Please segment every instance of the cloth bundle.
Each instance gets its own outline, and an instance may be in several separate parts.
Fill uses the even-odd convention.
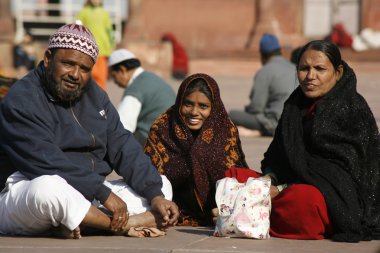
[[[140,227],[134,228],[136,227],[131,227],[125,236],[142,238],[143,237],[158,237],[166,235],[166,232],[165,232],[153,227],[149,228],[150,227]]]
[[[217,181],[216,198],[216,202],[218,209],[218,218],[214,233],[214,236],[221,237],[241,237],[261,239],[269,239],[271,201],[270,194],[270,187],[271,183],[268,178],[249,178],[246,183],[239,183],[236,178],[229,178],[228,177]]]

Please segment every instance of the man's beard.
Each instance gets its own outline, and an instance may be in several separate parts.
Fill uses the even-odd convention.
[[[61,85],[53,79],[53,74],[54,70],[51,66],[47,68],[47,80],[46,87],[49,93],[56,99],[61,102],[74,102],[78,100],[81,96],[83,92],[83,88],[79,87],[78,89],[74,91],[70,91],[63,89]]]

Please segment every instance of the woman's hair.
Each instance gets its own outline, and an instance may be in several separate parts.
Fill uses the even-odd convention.
[[[294,49],[293,50],[291,53],[290,61],[296,65],[298,64],[299,59],[299,55],[301,51],[302,47],[298,47]]]
[[[338,70],[338,68],[342,63],[342,61],[340,51],[338,47],[334,44],[328,41],[324,40],[313,40],[315,41],[311,41],[304,46],[303,46],[301,50],[298,54],[297,65],[297,69],[301,58],[305,51],[310,49],[313,50],[323,52],[328,58],[334,67],[335,70]]]
[[[196,78],[190,82],[185,92],[184,97],[185,98],[193,92],[196,91],[198,91],[206,95],[207,98],[212,102],[213,100],[212,93],[205,79],[201,78]]]

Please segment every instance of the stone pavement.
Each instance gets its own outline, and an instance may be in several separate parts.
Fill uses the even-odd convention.
[[[265,240],[218,238],[212,236],[213,228],[174,227],[170,229],[165,237],[157,238],[133,238],[105,236],[93,236],[85,237],[79,240],[66,240],[50,238],[12,237],[0,237],[0,253],[19,253],[23,252],[34,253],[47,252],[51,253],[72,252],[90,253],[105,252],[213,252],[243,253],[248,252],[267,253],[271,252],[286,253],[302,252],[323,253],[328,252],[341,253],[380,253],[380,241],[361,242],[356,244],[332,242],[328,240],[309,241],[272,238]],[[260,67],[260,63],[256,61],[226,60],[198,60],[191,62],[191,73],[204,72],[214,77],[220,86],[221,94],[227,110],[242,108],[248,101],[248,96],[252,83],[252,77],[256,70]],[[377,62],[349,62],[356,72],[358,79],[358,90],[367,100],[380,126],[380,61]],[[260,163],[263,154],[271,141],[269,137],[242,137],[242,143],[249,165],[252,169],[259,170]],[[108,92],[113,103],[117,106],[123,91],[110,83]],[[178,81],[168,79],[170,83],[176,91],[179,85]]]
[[[266,253],[301,253],[305,252],[310,253],[380,253],[380,245],[379,241],[363,242],[353,244],[332,242],[328,240],[309,241],[303,240],[290,240],[275,238],[264,240],[243,239],[237,238],[218,238],[212,236],[212,229],[208,228],[174,227],[169,230],[166,236],[158,238],[133,238],[114,236],[98,236],[84,237],[79,240],[66,240],[50,238],[31,238],[9,237],[0,237],[0,253],[62,253],[67,252],[74,253],[78,252],[83,253],[103,253],[107,252],[122,253],[155,253],[159,252],[166,253],[184,252],[189,253]]]

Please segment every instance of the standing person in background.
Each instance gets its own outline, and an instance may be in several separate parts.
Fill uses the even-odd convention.
[[[161,174],[166,176],[172,184],[173,190],[173,200],[179,207],[181,213],[179,223],[183,225],[190,225],[213,226],[218,213],[215,200],[216,181],[224,177],[227,169],[236,167],[243,168],[248,168],[242,148],[237,128],[231,121],[221,99],[218,85],[214,79],[208,75],[199,73],[187,77],[179,87],[176,103],[156,120],[151,128],[145,148],[145,152],[150,158]]]
[[[251,130],[258,130],[261,135],[269,136],[273,136],[276,127],[282,111],[284,102],[298,84],[296,77],[296,70],[295,65],[285,59],[282,55],[280,45],[277,38],[271,34],[264,34],[261,39],[260,44],[260,54],[263,67],[255,74],[254,83],[250,95],[250,103],[246,106],[244,111],[232,110],[230,113],[231,120],[237,125],[243,127],[239,127],[240,134],[250,134]]]
[[[88,28],[92,32],[99,47],[99,55],[96,63],[93,68],[92,72],[92,76],[99,85],[105,90],[107,89],[108,71],[107,62],[108,58],[112,51],[114,47],[114,41],[112,23],[109,14],[102,5],[102,0],[87,0],[84,6],[77,16],[78,23],[82,24]]]
[[[134,133],[135,138],[144,146],[151,126],[157,117],[171,106],[173,105],[176,97],[174,90],[163,79],[151,72],[145,70],[141,67],[141,63],[132,52],[126,49],[118,49],[111,54],[109,61],[110,73],[116,84],[120,87],[125,88],[122,100],[118,108],[118,112],[121,120],[125,128]]]

